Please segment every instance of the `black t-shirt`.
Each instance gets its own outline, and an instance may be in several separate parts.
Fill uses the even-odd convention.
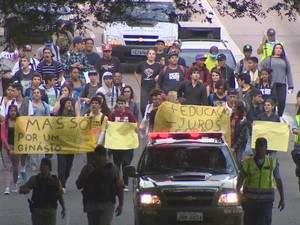
[[[155,84],[155,80],[154,80],[157,75],[159,75],[160,69],[161,71],[161,66],[159,63],[155,62],[151,65],[146,62],[148,61],[141,61],[137,66],[135,70],[136,73],[141,74],[141,84],[144,85],[151,84]]]
[[[86,58],[87,56],[88,64],[91,65],[95,66],[96,61],[99,59],[100,59],[99,53],[98,55],[96,52],[88,53],[85,52]]]
[[[99,80],[102,85],[102,77],[104,73],[108,71],[112,73],[113,74],[116,72],[122,72],[122,69],[121,64],[119,58],[112,56],[112,58],[108,60],[107,60],[103,58],[98,59],[95,64],[95,68],[99,75]]]
[[[178,91],[178,88],[180,84],[184,79],[184,73],[180,67],[178,65],[176,69],[172,69],[169,67],[168,66],[164,74],[163,75],[164,70],[163,72],[164,69],[162,69],[159,75],[157,82],[160,86],[164,93],[167,95],[169,91]]]

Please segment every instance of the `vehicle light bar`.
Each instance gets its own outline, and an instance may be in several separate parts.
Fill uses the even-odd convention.
[[[165,139],[169,138],[178,139],[191,139],[210,138],[221,138],[224,133],[225,132],[152,132],[147,135],[152,139]]]

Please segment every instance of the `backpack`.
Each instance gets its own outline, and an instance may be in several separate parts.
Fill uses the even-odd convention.
[[[20,107],[19,110],[20,117],[21,116],[27,116],[29,111],[28,109],[29,105],[29,102],[30,100],[28,96],[27,96],[25,97],[24,97]],[[10,105],[14,105],[14,104],[16,100],[17,99],[13,99]]]
[[[185,77],[186,70],[184,66],[180,65],[179,66],[179,67],[182,72],[184,77]],[[168,68],[168,66],[164,66],[162,70],[162,77],[164,77]]]

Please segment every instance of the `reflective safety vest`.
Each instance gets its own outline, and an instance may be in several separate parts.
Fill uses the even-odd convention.
[[[264,58],[268,56],[271,56],[272,55],[273,47],[270,42],[267,41],[263,46],[262,53],[261,52],[261,57],[260,61],[263,61]],[[279,43],[282,44],[284,43],[280,41],[279,40],[278,42],[277,39],[275,44]]]
[[[247,176],[244,181],[243,188],[243,196],[253,199],[257,201],[274,201],[275,195],[275,181],[274,172],[276,165],[276,158],[266,155],[261,170],[257,165],[255,161],[254,157],[249,158],[244,160],[242,164],[243,169]]]
[[[298,126],[298,129],[300,129],[300,115],[297,115],[295,118],[296,121]],[[299,141],[299,134],[294,134],[294,143],[298,143]]]

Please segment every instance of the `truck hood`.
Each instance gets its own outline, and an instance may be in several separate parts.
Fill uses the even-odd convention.
[[[209,173],[196,173],[191,173],[170,174],[158,175],[154,175],[144,176],[140,178],[139,183],[140,187],[144,189],[159,187],[157,188],[186,187],[213,187],[224,188],[235,189],[236,177],[237,176],[229,174],[221,174],[213,175]]]

